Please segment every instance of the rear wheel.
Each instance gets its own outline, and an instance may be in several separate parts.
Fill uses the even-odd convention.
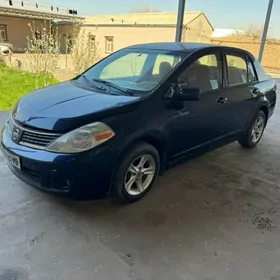
[[[121,162],[116,172],[114,179],[113,188],[113,192],[115,196],[118,200],[122,202],[129,203],[139,200],[146,195],[153,185],[159,173],[160,159],[159,155],[156,149],[151,145],[147,143],[137,143],[126,152],[122,157]]]
[[[255,116],[251,124],[243,138],[239,140],[239,142],[243,147],[248,148],[252,148],[256,146],[258,144],[262,137],[266,124],[267,120],[266,116],[264,112],[260,110]]]

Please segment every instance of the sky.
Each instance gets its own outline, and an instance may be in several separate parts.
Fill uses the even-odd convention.
[[[268,4],[268,0],[186,0],[186,11],[203,11],[215,28],[222,28],[245,29],[251,24],[261,27],[264,23]],[[102,14],[111,14],[128,13],[132,11],[133,9],[147,5],[154,7],[164,12],[176,12],[178,8],[178,0],[113,0],[60,0],[50,0],[46,1],[38,0],[37,1],[53,3],[55,5],[59,5],[66,6],[71,9],[76,9],[78,13],[87,15]],[[276,28],[280,25],[280,17],[276,15],[280,15],[280,0],[274,0],[273,11],[271,17],[271,21],[269,31],[270,36],[280,37],[280,28]]]

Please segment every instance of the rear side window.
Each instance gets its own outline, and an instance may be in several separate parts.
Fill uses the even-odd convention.
[[[228,68],[228,72],[229,86],[237,85],[242,84],[248,83],[247,70],[247,64],[245,58],[239,56],[233,55],[226,55],[227,62]]]
[[[253,82],[257,81],[257,78],[255,72],[254,67],[251,61],[251,60],[248,59],[248,82],[251,83],[249,82]]]

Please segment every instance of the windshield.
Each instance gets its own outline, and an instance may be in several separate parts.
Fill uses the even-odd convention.
[[[131,91],[144,92],[153,90],[157,85],[167,77],[175,66],[182,60],[185,54],[155,50],[147,50],[129,49],[129,48],[117,52],[106,58],[92,67],[83,74],[84,79],[94,83],[98,83],[102,82],[110,86],[110,85],[114,87],[114,89],[118,87],[125,90]],[[83,78],[81,76],[78,80]]]

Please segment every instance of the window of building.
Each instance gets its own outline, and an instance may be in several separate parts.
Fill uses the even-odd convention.
[[[7,31],[7,26],[5,25],[1,25],[0,23],[0,42],[2,41],[6,41],[8,40]]]
[[[222,87],[222,65],[221,56],[218,54],[212,54],[210,55],[206,55],[200,58],[195,61],[180,75],[179,79],[179,83],[182,84],[200,88],[201,92],[205,92],[214,90],[218,89]]]
[[[111,37],[106,36],[108,37],[105,37],[105,52],[110,53],[112,53],[114,50],[114,42],[113,37],[109,36]]]
[[[97,45],[96,44],[96,36],[91,34],[89,34],[89,39],[93,46]]]
[[[235,55],[226,55],[228,70],[229,86],[237,85],[246,83],[248,82],[247,71],[247,64],[245,58]]]

